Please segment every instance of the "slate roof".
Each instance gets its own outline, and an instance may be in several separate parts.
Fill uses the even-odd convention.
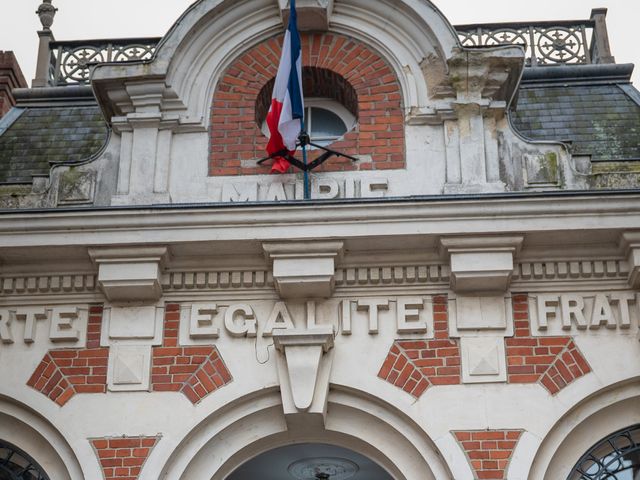
[[[615,71],[619,66],[615,66],[581,69],[574,66],[569,70],[556,68],[540,75],[541,69],[527,69],[529,73],[520,89],[516,110],[512,114],[514,126],[526,137],[535,140],[560,141],[570,142],[575,155],[591,155],[593,161],[613,161],[640,160],[640,93],[629,84],[630,69],[620,77]],[[0,121],[0,184],[31,183],[33,175],[48,175],[52,163],[67,163],[82,162],[99,152],[108,139],[108,128],[88,86],[89,100],[81,96],[87,96],[72,86],[52,90],[52,94],[77,98],[62,104],[30,104],[27,97],[21,108],[14,109]],[[37,90],[24,91],[23,96],[39,94]],[[563,75],[570,71],[571,80]],[[613,72],[613,77],[601,77]]]
[[[516,113],[512,117],[514,125],[525,137],[535,140],[546,140],[567,141],[572,143],[572,152],[576,155],[592,155],[592,161],[611,161],[640,160],[640,106],[625,90],[630,93],[637,92],[630,85],[608,84],[584,85],[568,84],[564,85],[546,86],[541,85],[525,86],[520,90]]]
[[[108,137],[108,129],[98,106],[67,106],[25,108],[16,120],[0,136],[0,183],[31,183],[33,175],[45,175],[49,173],[51,163],[70,162],[79,162],[88,158],[100,151]]]

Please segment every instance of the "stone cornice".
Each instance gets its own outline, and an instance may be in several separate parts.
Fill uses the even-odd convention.
[[[512,275],[513,282],[522,285],[542,284],[547,286],[559,284],[578,287],[586,283],[603,283],[625,285],[630,273],[629,263],[624,259],[612,259],[593,256],[563,260],[554,259],[516,262]],[[358,291],[363,288],[389,290],[396,286],[425,288],[432,287],[442,290],[448,287],[450,279],[450,266],[443,264],[417,262],[413,264],[340,266],[335,270],[335,284],[342,291]],[[272,272],[265,268],[232,268],[226,269],[174,270],[161,273],[160,280],[164,295],[187,295],[191,292],[218,292],[226,294],[233,291],[273,291],[274,281]],[[98,292],[96,274],[78,271],[55,275],[43,270],[30,273],[4,274],[0,279],[0,295],[5,296],[27,297],[80,295],[88,293],[93,294]]]
[[[594,256],[589,258],[559,260],[555,259],[515,262],[510,291],[547,292],[551,290],[569,292],[605,290],[627,290],[630,267],[626,259],[613,259]],[[232,268],[228,270],[186,270],[165,272],[160,277],[163,299],[167,301],[195,301],[200,298],[213,298],[225,300],[232,298],[274,299],[276,294],[272,272],[265,269]],[[377,292],[381,295],[443,293],[449,289],[450,271],[448,265],[415,263],[414,265],[388,265],[382,266],[368,265],[340,267],[336,268],[335,281],[339,297]],[[43,272],[7,274],[0,277],[0,296],[4,305],[95,303],[105,301],[105,296],[99,288],[96,274],[84,272],[57,274]]]
[[[640,193],[634,191],[624,195],[608,195],[606,203],[598,194],[545,196],[461,199],[449,198],[408,201],[368,202],[314,202],[310,204],[268,205],[238,205],[177,208],[133,208],[73,211],[35,211],[0,214],[0,235],[3,248],[54,245],[85,245],[89,244],[120,245],[139,242],[139,233],[144,231],[147,244],[189,241],[258,239],[263,240],[336,238],[353,238],[376,235],[455,235],[476,233],[551,232],[581,231],[584,236],[591,231],[625,230],[634,225],[640,225]]]
[[[353,287],[364,286],[368,287],[383,286],[391,286],[399,284],[431,284],[448,285],[450,274],[450,269],[448,265],[440,264],[419,264],[415,265],[408,265],[386,266],[381,267],[375,266],[366,266],[339,268],[336,271],[336,285],[343,287]]]

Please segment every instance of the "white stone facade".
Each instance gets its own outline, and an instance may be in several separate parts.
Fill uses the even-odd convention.
[[[406,169],[314,173],[314,203],[278,201],[299,199],[299,175],[210,176],[208,172],[211,100],[218,80],[235,57],[281,31],[288,2],[199,0],[187,11],[161,43],[154,61],[130,65],[101,65],[92,73],[95,93],[114,130],[103,155],[84,169],[115,168],[118,182],[99,179],[95,189],[106,208],[2,213],[0,221],[0,437],[30,455],[53,480],[136,478],[142,480],[223,479],[260,453],[290,444],[313,443],[342,446],[370,458],[396,480],[565,479],[578,460],[597,440],[640,421],[640,196],[636,193],[553,193],[584,188],[573,158],[562,144],[529,143],[513,130],[505,113],[514,96],[525,60],[519,47],[462,50],[451,26],[429,1],[301,1],[301,16],[312,26],[355,38],[381,53],[398,77],[404,109]],[[558,169],[558,184],[527,182],[527,167],[552,158]],[[117,448],[130,449],[123,465],[114,455]]]

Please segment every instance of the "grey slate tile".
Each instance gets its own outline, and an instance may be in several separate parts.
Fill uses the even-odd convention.
[[[538,86],[520,90],[517,110],[513,114],[513,122],[517,129],[527,137],[536,140],[572,140],[574,152],[592,155],[593,161],[615,161],[640,158],[640,106],[633,101],[616,85],[575,86],[553,87]]]
[[[19,119],[12,124],[0,138],[0,183],[31,183],[33,175],[43,175],[49,172],[51,162],[79,162],[97,153],[107,140],[108,131],[99,107],[70,107],[27,108]]]

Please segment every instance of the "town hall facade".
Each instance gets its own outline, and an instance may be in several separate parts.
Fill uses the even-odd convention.
[[[288,0],[197,0],[162,39],[56,41],[52,32],[56,7],[47,0],[38,9],[42,24],[37,75],[28,89],[15,65],[0,130],[0,479],[5,480],[277,480],[575,480],[640,479],[640,94],[629,82],[634,65],[616,64],[607,36],[606,10],[597,9],[584,21],[453,26],[429,0],[298,0],[306,119],[311,141],[339,153],[311,172],[311,199],[305,199],[302,172],[272,175],[266,157],[266,118],[289,10]],[[310,149],[310,161],[323,151]]]

